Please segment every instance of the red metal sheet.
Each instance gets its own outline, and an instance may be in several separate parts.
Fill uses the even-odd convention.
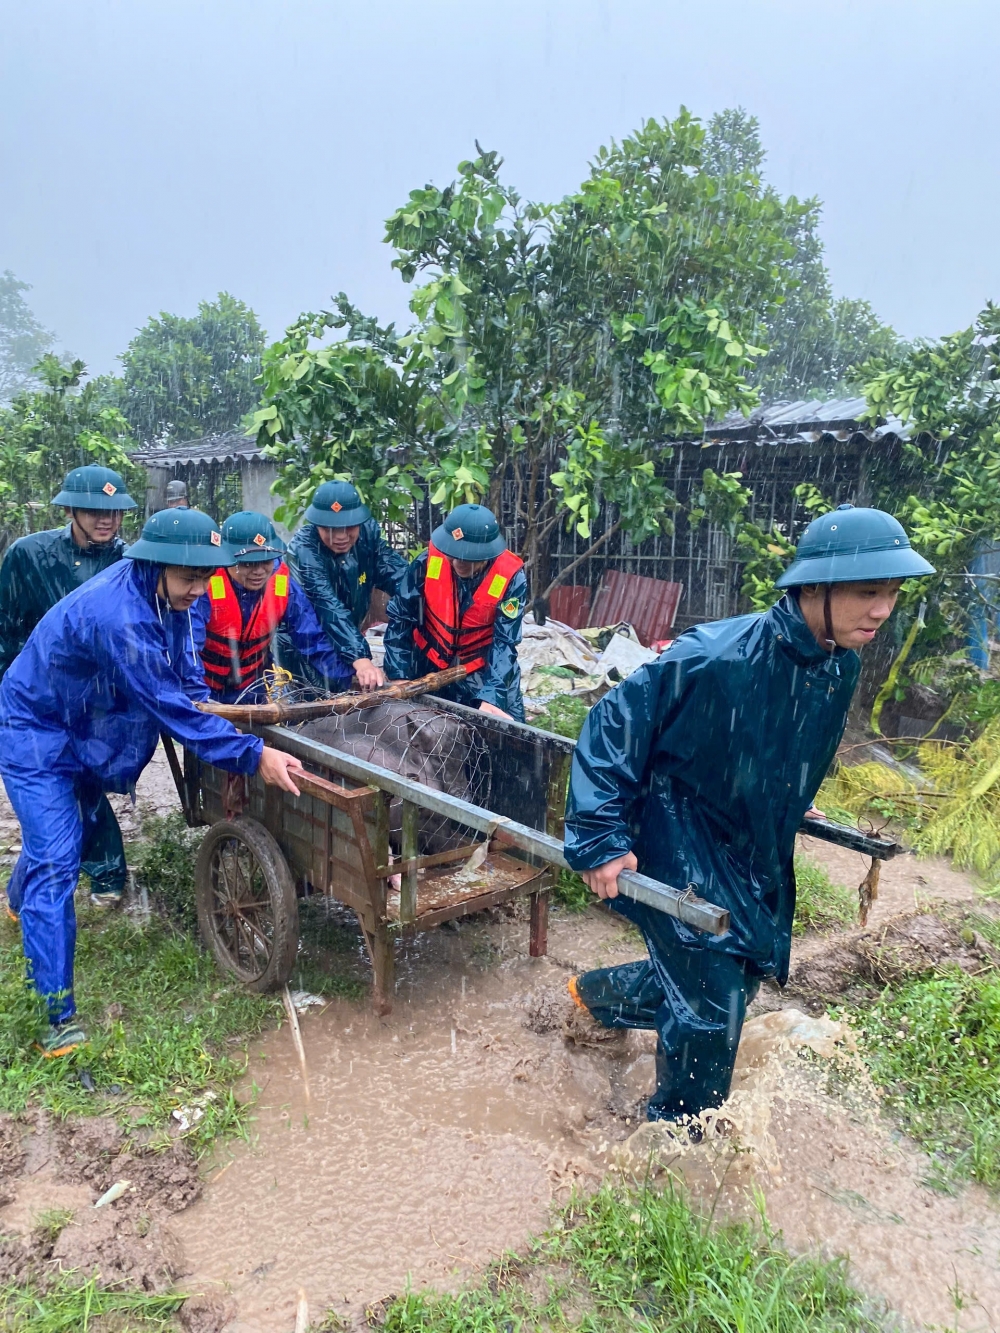
[[[580,629],[586,625],[591,599],[591,588],[585,585],[560,585],[554,589],[549,599],[549,613],[552,619],[559,621],[575,629]]]
[[[609,569],[603,577],[592,607],[588,624],[595,627],[627,621],[632,624],[641,642],[647,647],[651,642],[669,637],[683,592],[683,584],[654,579]]]

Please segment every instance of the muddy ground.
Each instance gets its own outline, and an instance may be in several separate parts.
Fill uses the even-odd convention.
[[[593,1186],[605,1173],[666,1163],[686,1177],[697,1195],[723,1213],[745,1213],[753,1186],[762,1190],[771,1222],[792,1249],[850,1255],[852,1281],[914,1325],[1000,1329],[1000,1213],[995,1199],[974,1185],[949,1198],[926,1185],[928,1162],[884,1120],[846,1034],[815,1026],[825,1003],[942,947],[970,967],[981,966],[990,946],[961,934],[949,914],[975,897],[971,881],[942,864],[905,856],[887,864],[868,929],[796,939],[790,987],[763,989],[745,1027],[730,1114],[744,1152],[715,1139],[681,1153],[638,1119],[653,1078],[653,1041],[647,1033],[589,1048],[566,1041],[566,979],[575,971],[640,955],[635,933],[610,912],[553,913],[547,959],[527,957],[527,923],[500,913],[401,943],[394,1013],[379,1019],[365,1000],[333,999],[302,1014],[308,1089],[286,1027],[255,1043],[243,1093],[257,1096],[253,1142],[227,1145],[198,1171],[182,1143],[157,1160],[102,1120],[63,1128],[40,1116],[4,1126],[0,1144],[0,1264],[15,1274],[51,1258],[156,1290],[170,1283],[201,1297],[186,1308],[186,1325],[203,1333],[267,1333],[293,1329],[297,1293],[304,1288],[313,1318],[331,1307],[348,1320],[361,1319],[365,1305],[412,1285],[454,1286],[506,1248],[518,1248],[574,1185]],[[333,909],[324,925],[330,968],[364,978],[363,953],[349,918]],[[857,855],[811,842],[807,851],[838,881],[855,886],[867,867]],[[95,1211],[93,1201],[120,1179],[131,1182],[121,1198]],[[52,1209],[72,1215],[53,1240]]]

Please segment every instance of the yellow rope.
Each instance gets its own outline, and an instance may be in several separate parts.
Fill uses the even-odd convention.
[[[281,698],[287,688],[294,680],[292,673],[277,665],[273,665],[266,669],[263,678],[268,701],[273,702]]]

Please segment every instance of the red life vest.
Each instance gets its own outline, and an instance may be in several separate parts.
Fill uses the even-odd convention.
[[[245,626],[236,592],[225,568],[217,569],[209,581],[208,595],[211,609],[202,656],[208,687],[218,693],[234,688],[245,688],[263,675],[273,634],[285,614],[289,598],[289,569],[282,561],[271,575]]]
[[[424,624],[413,629],[414,641],[434,666],[441,670],[457,664],[466,666],[470,673],[486,666],[486,655],[493,640],[493,628],[498,607],[512,578],[523,566],[523,561],[510,551],[503,552],[494,560],[481,579],[469,607],[459,621],[456,582],[451,562],[430,543],[424,585]]]

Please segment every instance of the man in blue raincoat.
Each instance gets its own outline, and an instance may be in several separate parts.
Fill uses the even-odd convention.
[[[263,780],[295,792],[294,774],[302,765],[194,705],[208,695],[189,613],[216,567],[233,562],[216,525],[207,515],[191,510],[164,510],[147,520],[141,540],[127,550],[125,558],[63,599],[43,617],[0,685],[0,775],[21,825],[22,850],[15,869],[28,977],[47,1005],[50,1023],[38,1042],[46,1055],[62,1055],[87,1040],[74,1018],[73,969],[76,929],[74,898],[86,836],[105,791],[130,792],[154,751],[161,730],[211,764],[236,773],[259,773]]]
[[[524,721],[524,711],[517,651],[527,599],[527,586],[522,559],[509,550],[493,513],[482,505],[466,504],[456,507],[432,533],[429,548],[412,562],[396,594],[389,603],[384,643],[386,676],[393,680],[413,679],[456,665],[465,665],[470,675],[443,692],[443,696],[492,714]]]
[[[288,544],[287,559],[291,572],[308,597],[333,648],[353,667],[361,690],[369,690],[385,684],[384,674],[372,661],[371,650],[360,629],[369,609],[374,588],[393,594],[408,568],[405,558],[391,548],[355,487],[347,482],[325,482],[317,489],[305,514],[305,523]],[[308,664],[303,662],[289,636],[279,631],[278,650],[281,663],[296,676],[313,680]]]
[[[265,674],[272,664],[272,643],[276,632],[283,633],[326,690],[332,693],[349,688],[354,671],[331,646],[310,603],[282,559],[285,547],[269,518],[255,511],[242,511],[224,520],[221,533],[236,563],[217,569],[209,580],[208,591],[192,608],[196,642],[204,665],[205,679],[215,702],[266,702]]]
[[[66,507],[70,521],[65,527],[28,534],[10,545],[0,566],[0,678],[7,671],[42,616],[66,595],[122,558],[127,546],[119,535],[124,512],[137,508],[118,472],[102,466],[87,465],[71,470],[51,504]],[[82,864],[92,883],[91,903],[102,908],[120,903],[126,880],[126,862],[120,829],[110,804],[103,796],[88,831]],[[16,882],[8,891],[8,902],[16,902],[18,893]]]
[[[697,626],[683,633],[661,657],[631,674],[591,710],[574,755],[566,811],[566,858],[593,890],[639,927],[649,950],[649,959],[571,978],[570,994],[581,1009],[606,1028],[651,1028],[657,1031],[657,1085],[646,1107],[649,1119],[681,1120],[722,1104],[729,1090],[745,1010],[764,976],[787,980],[795,896],[793,859],[795,835],[837,750],[860,669],[858,653],[891,613],[903,578],[934,572],[890,514],[846,505],[811,522],[779,586],[789,591],[770,611]],[[635,869],[729,909],[732,928],[721,937],[708,937],[655,910],[617,896],[617,875],[624,869]]]

